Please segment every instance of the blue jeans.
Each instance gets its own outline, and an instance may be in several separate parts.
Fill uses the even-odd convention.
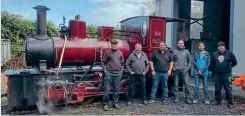
[[[196,99],[200,98],[199,97],[199,91],[200,77],[203,81],[204,95],[205,100],[209,100],[208,89],[207,82],[208,76],[206,75],[202,75],[204,76],[196,74],[195,75],[195,83],[194,94],[193,98]]]
[[[150,95],[151,100],[154,100],[156,95],[157,90],[158,90],[159,83],[161,80],[162,94],[162,99],[164,99],[168,97],[168,84],[167,86],[168,78],[168,74],[166,73],[160,73],[156,72],[155,75],[154,77],[153,75],[153,82],[151,92],[151,97]]]

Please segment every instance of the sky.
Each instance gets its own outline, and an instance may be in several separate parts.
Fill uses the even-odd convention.
[[[66,16],[66,26],[68,21],[75,18],[75,15],[79,14],[81,19],[81,20],[86,21],[87,24],[92,24],[96,26],[115,26],[122,20],[133,16],[137,16],[145,14],[146,15],[150,12],[148,2],[148,0],[1,0],[1,9],[2,11],[6,11],[12,13],[19,14],[23,15],[23,18],[31,20],[35,20],[36,18],[36,10],[32,8],[38,5],[44,5],[51,9],[51,10],[47,11],[47,20],[51,21],[57,26],[63,22],[62,16]]]

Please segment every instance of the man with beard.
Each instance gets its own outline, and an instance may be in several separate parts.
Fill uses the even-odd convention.
[[[189,71],[191,67],[191,57],[190,53],[186,48],[185,50],[184,42],[183,40],[179,40],[178,43],[178,48],[173,51],[173,57],[174,67],[173,65],[174,73],[174,94],[175,96],[174,103],[177,103],[179,100],[179,91],[178,93],[179,78],[182,78],[185,91],[185,97],[186,103],[191,104],[190,96],[189,83]]]
[[[162,102],[166,102],[168,97],[168,76],[170,76],[172,71],[173,63],[173,59],[171,53],[167,50],[165,42],[160,42],[159,49],[156,50],[152,53],[150,61],[150,65],[153,77],[153,80],[151,92],[149,103],[154,103],[155,101],[156,92],[157,92],[160,81],[161,83],[162,95],[161,100]]]
[[[120,89],[120,85],[123,72],[124,57],[123,56],[122,52],[119,50],[117,48],[118,41],[114,40],[113,40],[109,43],[111,43],[111,49],[106,52],[103,57],[104,69],[105,74],[104,81],[104,87],[105,87],[103,100],[104,108],[105,111],[108,111],[109,99],[109,94],[110,86],[112,86],[113,92],[113,105],[116,109],[120,109],[120,107],[118,104],[119,95],[118,93]]]
[[[221,101],[221,94],[222,86],[224,87],[226,94],[226,99],[228,103],[228,107],[231,108],[232,108],[233,104],[232,97],[231,88],[232,84],[231,79],[232,67],[234,67],[237,65],[237,61],[235,55],[231,52],[226,49],[225,44],[225,43],[221,41],[221,42],[218,43],[218,51],[216,51],[213,55],[211,59],[211,63],[210,68],[214,73],[215,77],[215,100],[213,104],[214,105],[220,105]]]
[[[131,74],[130,79],[130,87],[128,95],[128,100],[127,104],[128,106],[131,105],[131,101],[133,96],[134,96],[136,87],[136,83],[139,82],[141,90],[142,101],[144,105],[146,105],[148,104],[146,100],[146,89],[145,85],[146,81],[145,76],[149,69],[149,61],[146,54],[142,51],[142,45],[138,43],[135,45],[135,49],[134,52],[130,54],[125,64],[127,69],[130,73]]]

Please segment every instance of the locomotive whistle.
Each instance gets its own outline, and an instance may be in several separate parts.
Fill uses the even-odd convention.
[[[65,38],[62,50],[61,56],[59,62],[58,68],[56,72],[56,79],[59,79],[59,74],[61,67],[61,65],[62,63],[65,50],[67,41],[67,38],[65,34],[64,36]]]

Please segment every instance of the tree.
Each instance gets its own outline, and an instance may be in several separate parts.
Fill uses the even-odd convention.
[[[35,35],[36,35],[36,22],[25,19],[24,19],[22,15],[9,13],[5,11],[1,11],[1,38],[11,40],[12,46],[13,46],[12,51],[12,55],[14,55],[14,56],[18,54],[22,51],[23,51],[24,45],[24,37],[31,37]],[[47,26],[48,35],[54,36],[58,36],[59,34],[59,29],[55,27],[55,26],[52,22],[48,21]]]
[[[97,32],[97,27],[93,25],[89,24],[88,26],[87,24],[87,29],[86,30],[88,34],[87,35],[88,38],[97,38],[97,34],[98,30]]]

